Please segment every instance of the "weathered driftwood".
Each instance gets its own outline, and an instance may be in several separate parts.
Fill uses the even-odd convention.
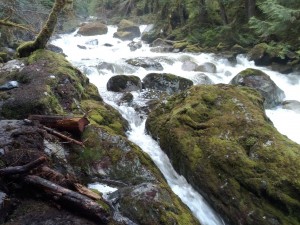
[[[70,143],[73,143],[78,145],[83,146],[83,142],[78,141],[61,133],[55,130],[45,126],[41,127],[50,133],[54,135],[59,137],[60,138],[65,140]]]
[[[92,191],[86,187],[78,183],[74,183],[74,186],[77,191],[78,192],[94,200],[100,200],[101,198],[102,197],[98,194]]]
[[[7,167],[2,169],[0,169],[0,176],[4,176],[17,174],[21,174],[26,173],[42,164],[46,161],[46,157],[41,157],[33,161],[22,166]]]
[[[39,121],[41,124],[46,126],[52,128],[69,132],[73,134],[83,133],[85,126],[89,124],[89,121],[85,116],[81,117],[69,117],[65,116],[47,115],[30,115],[28,119],[32,120],[33,121]]]
[[[81,212],[89,218],[97,221],[101,224],[108,224],[110,216],[107,210],[106,210],[101,206],[97,203],[89,198],[83,195],[53,183],[40,177],[33,175],[28,175],[24,177],[24,181],[29,185],[34,186],[40,189],[50,196],[55,200],[62,204],[66,205],[71,209]]]

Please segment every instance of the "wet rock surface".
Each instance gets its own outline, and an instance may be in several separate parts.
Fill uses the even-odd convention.
[[[138,91],[142,89],[142,83],[139,77],[131,75],[118,75],[111,77],[108,81],[107,86],[107,90],[117,92],[123,92]]]
[[[233,78],[230,82],[231,84],[244,86],[251,87],[259,91],[264,98],[265,98],[264,105],[267,108],[271,108],[276,106],[280,104],[284,98],[285,96],[284,92],[274,83],[268,75],[259,70],[253,69],[248,68],[248,69],[242,71]]]
[[[158,62],[150,58],[142,57],[138,57],[140,58],[135,58],[126,60],[127,63],[133,66],[137,67],[141,67],[147,69],[145,70],[149,70],[162,71],[163,70],[163,66]]]
[[[180,92],[185,90],[193,85],[193,83],[191,80],[178,76],[172,74],[162,73],[150,73],[145,76],[142,81],[143,81],[143,87],[146,89],[150,89],[167,92],[168,94],[172,94]]]

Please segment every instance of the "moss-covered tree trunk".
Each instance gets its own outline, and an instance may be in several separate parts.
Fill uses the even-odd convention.
[[[42,30],[40,32],[34,41],[30,42],[22,43],[17,50],[19,57],[25,57],[29,56],[32,52],[38,49],[44,49],[46,45],[53,33],[57,23],[59,13],[63,10],[65,6],[73,3],[73,0],[55,0],[55,2],[52,8],[51,12],[48,17],[48,19]]]

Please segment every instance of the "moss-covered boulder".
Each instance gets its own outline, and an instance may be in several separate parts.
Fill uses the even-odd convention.
[[[106,25],[100,22],[96,22],[87,23],[81,26],[79,29],[77,33],[81,35],[86,36],[102,35],[107,33],[108,31],[108,29]]]
[[[242,71],[237,74],[230,82],[232,84],[245,86],[253,88],[260,92],[261,94],[264,98],[264,106],[267,108],[271,108],[276,106],[280,104],[283,100],[285,96],[284,92],[281,90],[267,74],[261,71],[256,69],[249,68],[247,69]]]
[[[135,38],[140,36],[141,34],[140,30],[138,24],[137,26],[134,22],[127,20],[123,19],[123,21],[122,19],[118,25],[118,28],[116,33],[114,33],[114,37],[117,38],[118,38],[124,41],[127,40],[132,40]]]
[[[25,118],[30,114],[60,114],[72,111],[76,106],[74,99],[80,100],[84,93],[84,88],[90,85],[87,78],[78,70],[71,65],[63,56],[46,50],[39,50],[34,52],[31,56],[23,60],[24,64],[22,68],[13,68],[7,71],[3,70],[1,74],[2,79],[6,81],[15,80],[19,82],[19,87],[3,93],[1,98],[2,104],[0,115],[5,118],[9,118],[18,119]]]
[[[142,81],[143,81],[143,87],[146,89],[153,89],[155,90],[167,92],[168,94],[172,94],[180,92],[185,90],[194,84],[193,83],[193,82],[189,79],[174,75],[175,74],[161,73],[150,73],[145,76]]]
[[[117,92],[123,92],[138,91],[142,89],[142,83],[139,77],[131,75],[117,75],[110,78],[107,83],[107,90]]]
[[[284,73],[289,73],[293,71],[295,69],[292,62],[298,59],[299,57],[288,48],[287,46],[279,44],[274,45],[265,43],[260,43],[256,45],[248,52],[247,56],[249,60],[253,60],[257,66],[268,66],[272,65],[271,68],[277,71]]]
[[[159,139],[160,146],[168,155],[176,170],[185,177],[197,190],[201,192],[217,211],[221,213],[231,224],[258,225],[296,225],[300,223],[300,179],[300,146],[278,132],[264,113],[262,97],[256,91],[250,88],[220,84],[220,85],[194,86],[186,91],[172,97],[166,102],[161,103],[150,114],[146,123],[147,130],[154,138]]]
[[[85,148],[78,154],[74,160],[74,164],[80,167],[83,173],[87,176],[90,181],[96,177],[101,180],[108,180],[113,181],[114,185],[119,188],[118,192],[111,195],[112,203],[118,209],[120,213],[138,224],[183,224],[199,224],[188,209],[171,190],[164,179],[163,176],[149,157],[149,156],[142,152],[140,148],[130,142],[123,136],[115,133],[106,127],[98,124],[92,124],[86,128],[83,134],[83,138],[85,140]]]
[[[192,219],[188,213],[184,213],[186,210],[184,206],[178,200],[171,191],[162,186],[162,185],[150,183],[142,183],[132,187],[127,187],[121,188],[116,192],[112,194],[111,198],[118,201],[119,207],[124,215],[130,218],[134,218],[134,222],[139,224],[150,225],[159,225],[163,224],[167,225],[180,224],[184,225],[189,224],[197,224],[199,223]]]

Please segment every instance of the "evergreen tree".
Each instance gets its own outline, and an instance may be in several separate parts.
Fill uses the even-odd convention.
[[[262,18],[252,17],[250,20],[250,27],[254,29],[256,33],[260,35],[264,38],[269,38],[273,40],[280,41],[285,41],[299,46],[300,22],[300,5],[299,1],[291,0],[280,1],[278,0],[267,0],[260,4],[259,5],[259,9],[263,12]],[[295,8],[291,8],[292,5]]]

